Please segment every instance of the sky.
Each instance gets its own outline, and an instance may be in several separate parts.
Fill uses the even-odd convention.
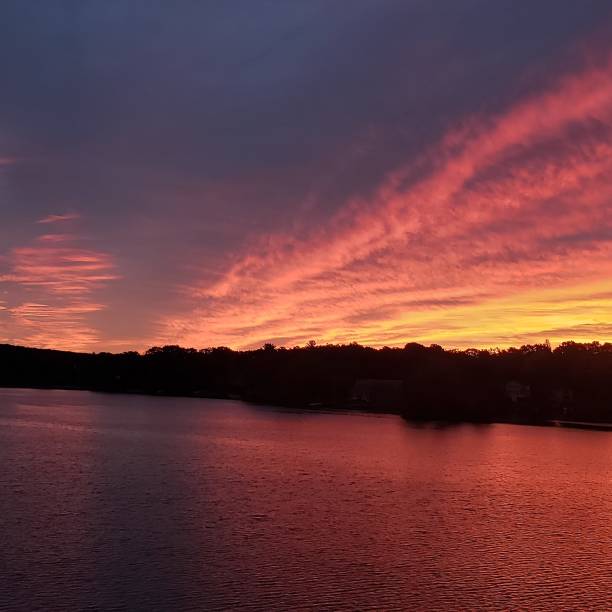
[[[258,347],[268,342],[285,346],[357,342],[377,347],[419,342],[453,348],[510,346],[546,341],[612,341],[612,2],[606,0],[190,0],[2,0],[0,16],[0,342],[83,351],[143,350],[154,345]]]

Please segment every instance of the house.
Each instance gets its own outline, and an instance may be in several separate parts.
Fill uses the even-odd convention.
[[[531,390],[529,385],[523,384],[515,380],[513,380],[506,383],[505,390],[506,397],[511,400],[512,403],[517,403],[521,401],[529,399],[531,396]]]
[[[567,415],[573,405],[574,396],[573,395],[573,391],[570,389],[561,387],[553,390],[551,395],[552,403],[553,407],[557,409],[562,411],[563,415]]]

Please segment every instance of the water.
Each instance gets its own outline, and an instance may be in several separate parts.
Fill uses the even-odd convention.
[[[0,390],[0,610],[297,610],[612,609],[612,433],[502,425],[438,428],[410,426],[394,416],[306,413],[248,406],[237,402],[107,395],[80,392]]]

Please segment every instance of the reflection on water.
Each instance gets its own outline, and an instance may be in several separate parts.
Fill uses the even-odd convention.
[[[610,609],[612,585],[612,433],[498,425],[443,428],[412,427],[396,417],[291,412],[220,401],[109,395],[58,391],[0,390],[0,610],[128,609],[132,610],[223,609],[291,610],[302,609]]]

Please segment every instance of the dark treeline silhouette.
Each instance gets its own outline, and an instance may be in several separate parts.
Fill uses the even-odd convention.
[[[494,421],[539,423],[551,420],[612,422],[612,344],[565,342],[553,350],[548,343],[501,350],[444,350],[441,346],[410,343],[403,348],[375,349],[354,344],[318,346],[312,341],[306,347],[278,348],[269,343],[259,350],[235,351],[223,347],[199,350],[174,346],[154,347],[142,354],[136,352],[88,354],[0,345],[0,386],[85,389],[102,391],[244,399],[253,402],[316,408],[353,408],[398,413],[415,420],[490,422]]]

